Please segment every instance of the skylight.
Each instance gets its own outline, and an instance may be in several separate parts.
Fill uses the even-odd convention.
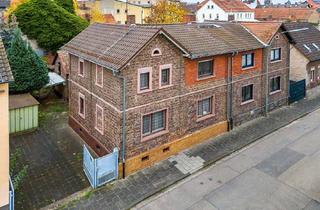
[[[319,51],[320,49],[318,45],[314,43],[311,44]]]
[[[303,45],[311,54],[312,50],[309,48],[311,47],[309,47],[305,44]]]

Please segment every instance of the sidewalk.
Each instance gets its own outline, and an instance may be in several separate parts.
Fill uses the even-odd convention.
[[[81,198],[71,201],[67,204],[59,203],[54,204],[60,208],[65,209],[128,209],[145,199],[163,190],[173,184],[183,179],[198,170],[209,165],[257,140],[266,135],[315,110],[320,108],[320,96],[309,100],[305,99],[299,102],[270,113],[268,117],[262,117],[242,125],[236,128],[232,131],[205,142],[157,164],[149,168],[143,170],[122,180],[117,181],[86,194]],[[54,207],[48,205],[48,209]]]

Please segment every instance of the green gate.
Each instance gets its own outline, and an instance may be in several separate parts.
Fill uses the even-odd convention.
[[[289,95],[289,103],[292,103],[299,100],[303,99],[306,95],[306,83],[305,78],[304,80],[296,81],[294,81],[290,80]]]
[[[38,127],[38,101],[37,101],[29,94],[24,94],[20,95],[10,95],[9,101],[10,105],[10,111],[9,115],[10,123],[10,132],[11,134],[34,129]]]

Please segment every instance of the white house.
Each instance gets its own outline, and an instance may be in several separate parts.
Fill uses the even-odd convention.
[[[205,0],[199,4],[198,7],[197,11],[195,13],[197,22],[203,22],[206,20],[212,20],[229,21],[233,20],[238,21],[255,21],[254,16],[254,12],[255,11],[250,8],[244,3],[239,0]]]

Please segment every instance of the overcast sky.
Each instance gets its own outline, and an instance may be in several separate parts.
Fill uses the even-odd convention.
[[[195,3],[203,1],[201,0],[181,0],[181,1],[189,3]],[[273,0],[271,1],[275,4],[281,3],[282,4],[286,2],[288,0]],[[292,3],[299,2],[302,0],[290,0],[291,2]],[[264,2],[265,1],[261,0],[260,2]]]

